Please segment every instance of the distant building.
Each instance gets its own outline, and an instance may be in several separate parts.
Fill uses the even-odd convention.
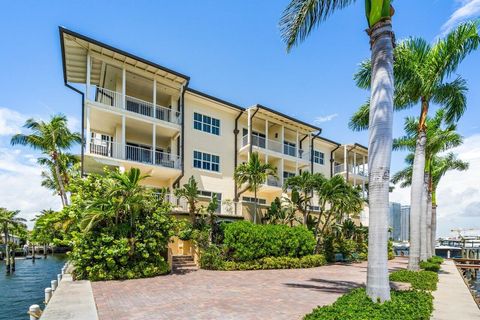
[[[390,210],[389,211],[389,216],[388,219],[390,229],[391,227],[390,238],[392,238],[394,242],[395,241],[400,241],[401,235],[401,205],[402,204],[398,203],[391,202],[389,206]]]
[[[409,241],[409,237],[410,215],[410,207],[409,205],[405,205],[401,207],[401,211],[400,232],[400,241]]]

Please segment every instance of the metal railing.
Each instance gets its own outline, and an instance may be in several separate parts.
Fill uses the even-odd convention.
[[[351,165],[347,165],[348,171],[349,174],[353,174],[365,177],[368,177],[368,170],[363,170],[362,167],[359,166],[355,167]],[[344,164],[339,164],[334,167],[334,173],[337,174],[341,173],[346,172]]]
[[[268,176],[266,181],[266,185],[276,187],[280,187],[281,189],[281,181],[277,178],[270,176]]]
[[[297,148],[290,145],[284,144],[283,149],[283,153],[287,155],[289,155],[295,157],[297,156]]]
[[[152,149],[144,147],[129,145],[122,146],[122,144],[105,140],[97,139],[92,139],[89,148],[90,153],[112,158],[131,161],[148,164],[177,169],[181,169],[181,160],[179,156],[168,153],[157,151],[153,152]]]
[[[170,123],[181,124],[181,113],[170,108],[168,108],[140,99],[131,96],[125,95],[125,100],[122,93],[96,86],[95,101],[115,108],[122,109],[149,117],[155,118],[159,120],[170,122]]]

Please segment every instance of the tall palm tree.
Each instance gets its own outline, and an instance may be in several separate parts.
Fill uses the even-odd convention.
[[[254,213],[253,222],[256,223],[258,214],[257,209],[258,205],[257,196],[258,190],[262,184],[264,184],[269,176],[276,177],[276,169],[271,164],[267,163],[262,163],[260,160],[257,152],[253,152],[249,158],[248,162],[240,164],[235,170],[234,174],[234,178],[235,182],[240,186],[246,184],[246,189],[254,193]]]
[[[439,109],[433,118],[428,117],[424,120],[426,128],[425,137],[426,142],[424,150],[425,156],[425,164],[424,169],[421,202],[421,207],[419,223],[417,227],[419,231],[420,241],[419,250],[413,254],[418,254],[417,260],[427,260],[432,254],[431,250],[432,246],[430,242],[431,238],[430,232],[431,228],[431,177],[430,175],[432,158],[439,153],[462,144],[463,138],[456,131],[456,126],[451,124],[450,125],[444,124],[445,114],[445,109]],[[414,153],[417,146],[416,142],[418,137],[418,124],[420,120],[410,117],[406,119],[404,128],[406,135],[394,140],[394,150],[406,150]],[[415,162],[414,157],[410,156],[413,161],[412,166]],[[414,172],[412,167],[412,185]]]
[[[52,117],[49,122],[39,121],[33,119],[29,119],[24,123],[24,128],[31,130],[31,134],[17,134],[12,137],[11,142],[12,145],[25,145],[39,151],[48,156],[54,169],[56,179],[62,200],[62,202],[65,206],[68,205],[68,200],[63,179],[65,173],[61,171],[61,156],[63,152],[69,150],[73,145],[82,141],[79,133],[72,133],[67,125],[67,120],[66,116],[60,114]]]
[[[410,223],[411,241],[409,260],[409,269],[418,270],[420,257],[420,221],[425,195],[425,170],[426,120],[431,102],[440,105],[445,111],[445,118],[450,123],[457,122],[464,112],[466,107],[466,81],[458,75],[453,81],[446,81],[468,54],[477,49],[480,42],[478,31],[478,22],[468,22],[458,26],[444,38],[437,41],[432,45],[420,38],[412,38],[402,42],[395,50],[395,56],[394,73],[396,81],[394,102],[396,109],[402,109],[421,104],[420,119],[417,128],[417,137],[415,151],[413,177],[411,189],[411,212]],[[371,61],[364,61],[355,77],[358,86],[366,89],[370,88],[372,78]],[[354,116],[350,126],[355,129],[365,128],[366,117],[369,113],[365,104]]]
[[[393,57],[394,37],[391,21],[394,11],[390,0],[365,0],[365,12],[369,28],[368,32],[370,39],[372,63],[371,68],[372,79],[371,86],[369,154],[369,177],[370,217],[367,283],[367,294],[374,301],[382,301],[390,300],[390,290],[387,264],[388,216],[389,182],[392,140],[393,108],[394,79],[393,72]],[[283,38],[287,45],[287,50],[305,39],[315,27],[332,14],[335,10],[342,9],[355,2],[355,0],[292,0],[284,12],[280,22]]]
[[[175,190],[174,193],[176,197],[185,199],[188,203],[189,207],[189,215],[192,222],[195,222],[195,219],[197,211],[197,206],[198,200],[200,193],[197,182],[193,176],[191,176],[186,184],[184,184],[182,188]]]
[[[284,191],[291,189],[291,200],[295,205],[298,211],[300,211],[303,217],[303,225],[306,227],[311,205],[311,201],[315,187],[319,180],[321,174],[317,173],[313,174],[308,171],[304,171],[299,175],[287,178],[284,183]]]
[[[12,262],[11,264],[10,249],[10,231],[15,228],[21,226],[25,226],[25,219],[18,217],[18,214],[21,212],[18,210],[12,211],[5,208],[0,208],[0,228],[4,235],[5,240],[6,262],[6,273],[9,273],[15,269],[11,270]],[[14,255],[12,259],[15,259]]]

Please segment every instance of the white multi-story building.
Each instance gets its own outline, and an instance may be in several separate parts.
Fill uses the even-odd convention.
[[[273,199],[283,193],[282,185],[285,178],[307,170],[321,173],[328,177],[341,173],[350,183],[363,187],[364,194],[367,180],[367,149],[359,144],[341,144],[322,136],[322,129],[259,104],[248,107],[243,107],[190,88],[187,76],[85,36],[61,27],[60,32],[65,85],[82,95],[82,132],[86,146],[82,151],[82,162],[85,172],[101,172],[105,166],[125,169],[136,167],[149,176],[144,183],[154,188],[166,187],[171,190],[184,184],[191,176],[195,176],[206,202],[215,193],[221,201],[219,214],[226,217],[248,218],[254,195],[246,191],[241,194],[233,179],[234,170],[241,163],[246,161],[252,152],[258,152],[262,161],[270,163],[277,168],[278,178],[269,177],[265,185],[260,188],[257,201],[262,206],[268,206]],[[171,195],[170,199],[178,212],[185,210],[185,206]]]

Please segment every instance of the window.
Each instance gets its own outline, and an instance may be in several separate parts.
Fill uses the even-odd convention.
[[[194,151],[194,163],[193,163],[195,168],[207,170],[212,171],[219,172],[219,168],[220,160],[219,156],[215,155],[212,155],[208,153],[203,153],[199,151]]]
[[[287,142],[289,141],[284,141],[284,154],[292,156],[296,156],[296,145],[295,143]]]
[[[294,177],[295,175],[295,173],[286,171],[283,171],[283,178],[286,179],[291,178],[289,177]]]
[[[195,112],[194,115],[194,129],[213,134],[218,135],[220,135],[220,120],[212,117],[200,114]]]
[[[255,203],[255,198],[253,197],[248,197],[244,196],[243,198],[242,196],[242,201],[251,203]],[[257,198],[257,204],[266,205],[266,199]]]
[[[318,164],[324,165],[324,153],[316,150],[314,150],[314,154],[313,161]]]

